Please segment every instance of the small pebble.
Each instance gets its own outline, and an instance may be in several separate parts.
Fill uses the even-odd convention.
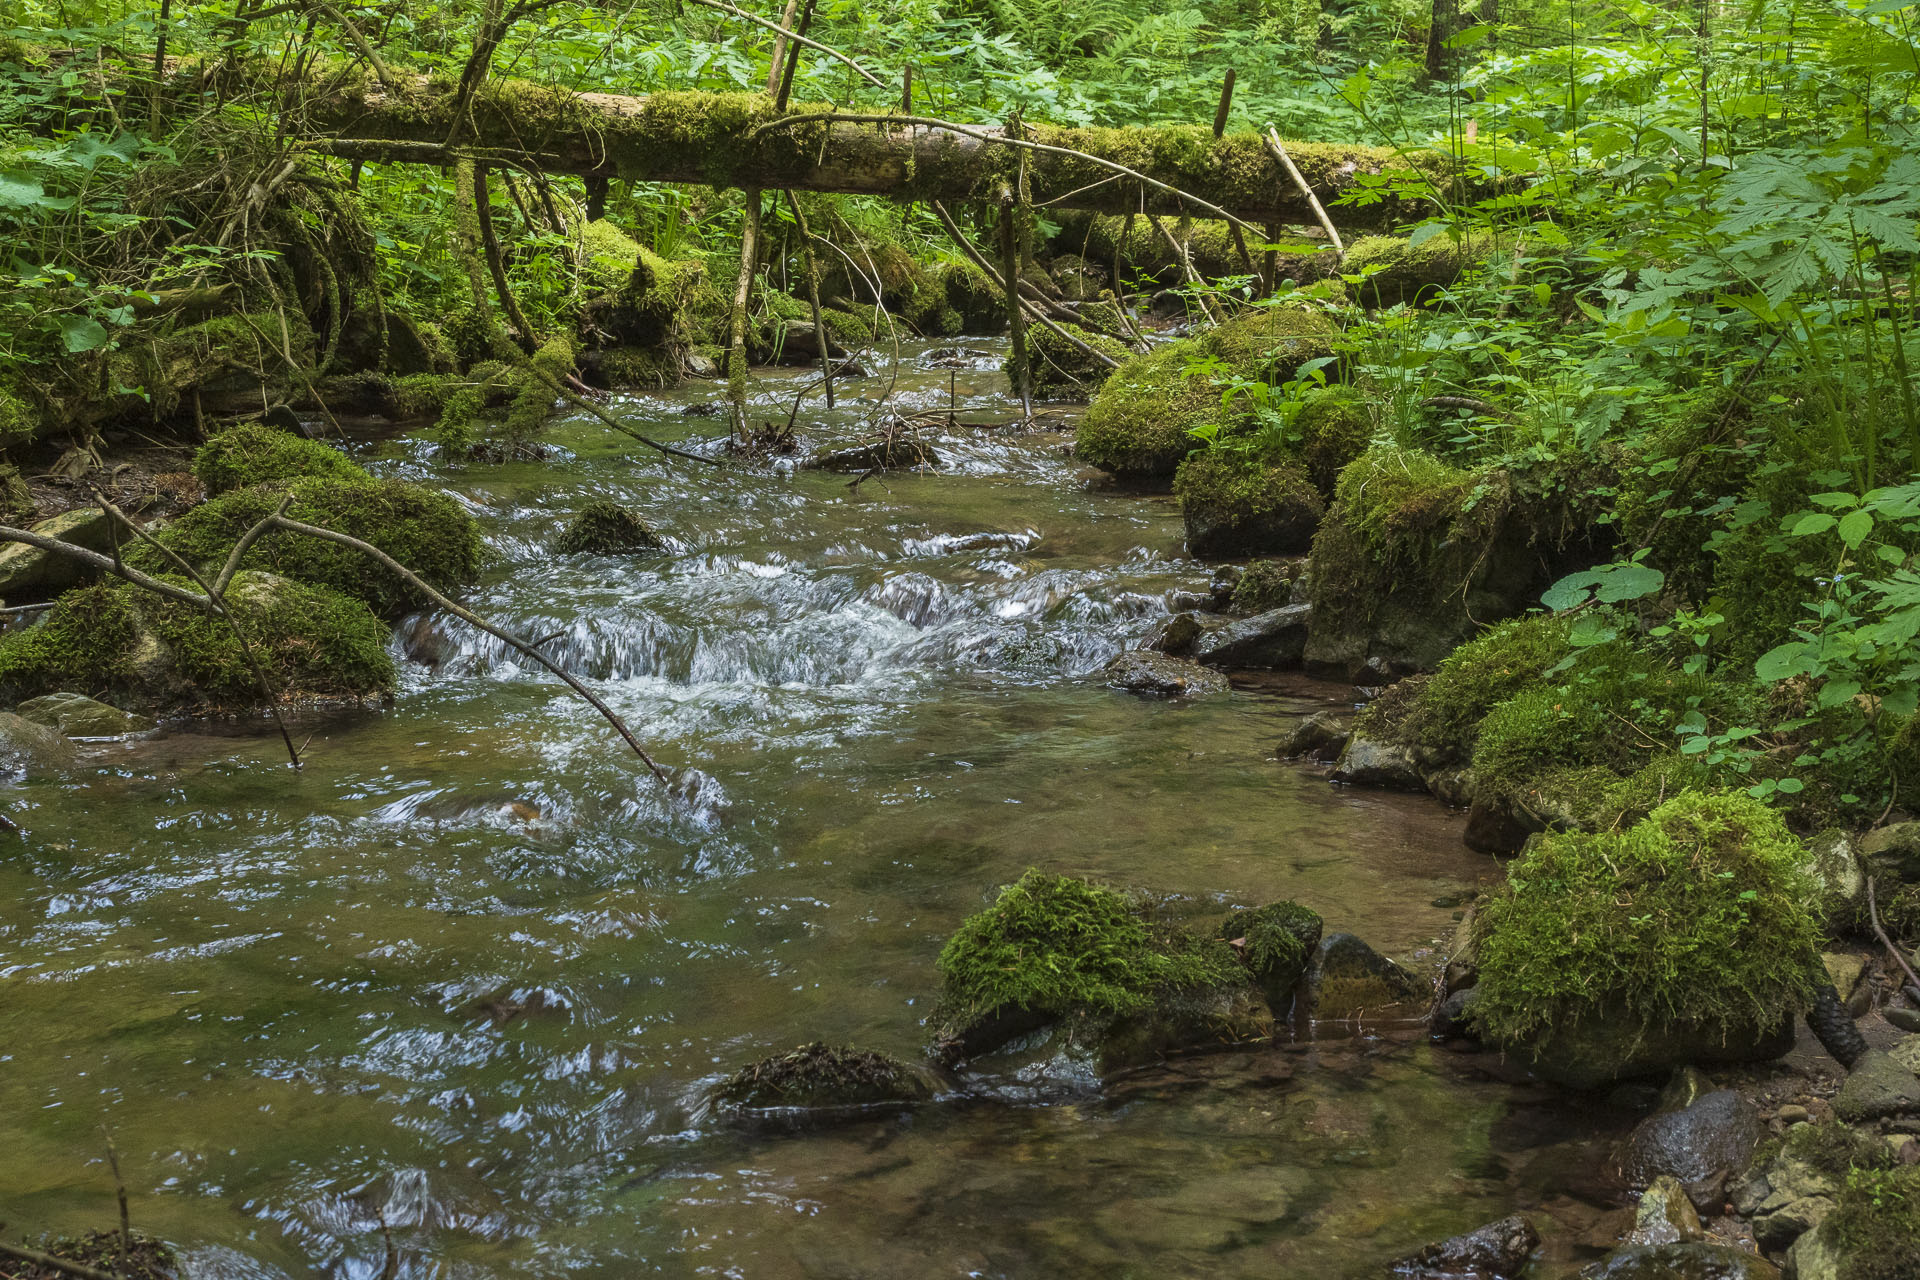
[[[1888,1023],[1904,1031],[1920,1033],[1920,1011],[1903,1007],[1891,1007],[1884,1010],[1883,1015]]]
[[[1806,1107],[1796,1104],[1787,1104],[1780,1107],[1776,1113],[1776,1118],[1787,1124],[1793,1124],[1809,1120],[1810,1114]]]

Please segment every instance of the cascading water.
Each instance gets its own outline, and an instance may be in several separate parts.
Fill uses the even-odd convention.
[[[945,934],[1030,864],[1168,892],[1198,911],[1293,896],[1393,952],[1434,947],[1454,929],[1450,900],[1494,869],[1461,849],[1453,820],[1421,800],[1341,791],[1269,757],[1289,713],[1324,704],[1325,691],[1243,693],[1190,705],[1137,701],[1089,676],[1164,620],[1170,592],[1205,587],[1170,501],[1090,489],[1057,431],[1000,429],[1011,411],[990,357],[939,368],[918,350],[898,372],[897,405],[958,411],[937,472],[851,478],[776,463],[707,469],[655,457],[583,418],[555,422],[549,462],[454,469],[417,440],[363,446],[370,464],[457,492],[483,519],[494,561],[470,603],[589,678],[675,776],[664,789],[550,676],[456,622],[417,617],[396,630],[396,648],[416,658],[390,711],[318,721],[302,773],[276,765],[271,741],[189,731],[94,750],[78,778],[20,787],[9,809],[26,832],[0,863],[0,1204],[14,1230],[80,1230],[112,1220],[99,1124],[114,1131],[139,1227],[182,1243],[193,1276],[379,1276],[390,1229],[406,1276],[713,1274],[753,1276],[1377,1275],[1383,1258],[1527,1203],[1576,1226],[1592,1213],[1564,1189],[1604,1126],[1468,1075],[1412,1038],[1339,1037],[1183,1061],[1071,1101],[1007,1089],[827,1132],[772,1137],[727,1130],[703,1114],[705,1088],[744,1062],[813,1038],[919,1053]],[[571,513],[598,497],[629,505],[671,543],[659,556],[557,559],[546,550]],[[652,434],[701,449],[715,422],[682,413],[714,392],[701,387],[616,403]],[[855,440],[887,378],[846,383],[839,409],[800,418],[815,448]],[[783,418],[802,374],[763,378],[755,417]]]

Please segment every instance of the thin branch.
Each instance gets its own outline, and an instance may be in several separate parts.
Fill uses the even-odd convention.
[[[1264,136],[1269,151],[1276,157],[1295,184],[1297,189],[1308,202],[1323,230],[1327,235],[1336,251],[1344,257],[1344,245],[1338,232],[1323,206],[1286,150],[1276,129],[1270,125]]]
[[[1910,965],[1892,941],[1882,925],[1878,916],[1874,881],[1871,875],[1867,875],[1866,880],[1870,920],[1873,930],[1886,949],[1913,984],[1920,987],[1920,977]]]
[[[272,526],[273,518],[284,514],[293,501],[293,495],[289,493],[283,497],[278,507],[272,515],[263,519],[248,529],[235,544],[223,568],[212,586],[213,594],[223,595],[238,571],[242,559],[246,553]]]
[[[39,1266],[54,1269],[87,1280],[122,1280],[113,1273],[37,1251],[0,1242],[0,1256],[7,1256]]]
[[[1002,275],[967,238],[944,206],[939,201],[929,201],[930,206],[952,239],[973,264],[985,274],[996,290],[1005,291]],[[1028,317],[1037,321],[1090,358],[1110,368],[1118,368],[1121,363],[1076,337],[1023,297],[1020,304]]]
[[[273,520],[278,527],[336,543],[358,551],[380,564],[437,607],[501,641],[551,671],[600,714],[621,736],[658,780],[668,784],[669,778],[651,758],[621,718],[577,678],[543,655],[537,648],[464,608],[439,592],[417,575],[374,545],[343,533],[276,515]]]
[[[863,67],[848,56],[826,45],[791,31],[784,31],[780,24],[751,13],[720,0],[690,0],[693,3],[724,12],[779,34],[784,34],[789,41],[814,49],[843,63],[872,85],[885,89],[891,89],[891,85]]]

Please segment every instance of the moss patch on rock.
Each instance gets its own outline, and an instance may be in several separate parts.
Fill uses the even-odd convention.
[[[1197,365],[1206,354],[1194,339],[1171,342],[1143,355],[1131,356],[1111,375],[1094,396],[1076,434],[1075,453],[1079,459],[1130,480],[1145,482],[1170,479],[1183,458],[1201,444],[1189,431],[1224,418],[1219,391],[1208,377],[1188,374],[1189,365]]]
[[[1375,429],[1364,397],[1353,388],[1335,385],[1307,395],[1293,424],[1299,436],[1299,455],[1315,485],[1331,498],[1342,471],[1368,450]]]
[[[294,481],[308,478],[369,479],[366,472],[337,449],[325,443],[300,437],[257,422],[236,426],[213,437],[195,455],[193,471],[211,497],[257,484],[286,485]]]
[[[1300,566],[1298,561],[1257,560],[1247,566],[1234,586],[1230,604],[1234,611],[1249,614],[1261,613],[1292,603]]]
[[[930,1097],[932,1090],[923,1073],[885,1054],[814,1042],[750,1065],[718,1085],[711,1096],[722,1110],[750,1111],[787,1109],[828,1110],[908,1103]]]
[[[1423,750],[1448,761],[1463,762],[1471,755],[1481,723],[1491,709],[1539,679],[1567,653],[1567,620],[1554,615],[1539,614],[1497,624],[1446,657],[1425,684],[1409,719],[1409,734]]]
[[[1113,370],[1046,326],[1034,323],[1026,331],[1026,344],[1033,393],[1037,398],[1055,400],[1086,400],[1105,382]],[[1076,325],[1060,326],[1074,339],[1120,363],[1124,363],[1132,353],[1125,346],[1111,338]]]
[[[1841,1259],[1838,1280],[1904,1280],[1920,1274],[1920,1168],[1908,1167],[1897,1169],[1855,1169],[1849,1173],[1832,1213],[1820,1227],[1836,1245]]]
[[[287,516],[366,540],[442,591],[453,591],[477,576],[480,554],[479,530],[473,518],[450,496],[397,480],[301,479],[283,490],[267,485],[235,490],[194,508],[155,535],[163,545],[203,570],[218,570],[239,538],[257,522],[274,512],[285,492],[294,497]],[[302,534],[277,529],[258,540],[243,559],[244,567],[263,569],[307,583],[328,586],[364,602],[381,617],[394,618],[420,603],[411,587],[356,550]],[[166,572],[170,566],[150,548],[140,548],[128,559],[151,572]]]
[[[1458,241],[1447,235],[1434,235],[1414,247],[1407,238],[1390,236],[1366,236],[1350,244],[1340,269],[1346,275],[1364,274],[1367,278],[1357,286],[1356,295],[1362,304],[1383,306],[1424,301],[1453,283],[1488,251],[1490,245],[1470,239]]]
[[[1476,924],[1479,966],[1477,1017],[1490,1037],[1509,1044],[1528,1043],[1589,1020],[1622,1015],[1649,1029],[1683,1024],[1727,1031],[1777,1020],[1806,1006],[1819,970],[1819,927],[1808,908],[1813,896],[1804,850],[1771,808],[1740,793],[1687,793],[1669,801],[1623,832],[1558,834],[1539,839],[1509,869],[1507,887],[1481,911]]]

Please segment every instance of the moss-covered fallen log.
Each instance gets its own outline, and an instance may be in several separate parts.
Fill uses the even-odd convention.
[[[1003,131],[969,125],[967,135],[936,127],[822,120],[832,107],[798,104],[784,114],[760,94],[663,93],[640,97],[578,92],[503,78],[482,86],[473,97],[464,148],[500,163],[589,176],[884,196],[904,200],[964,200],[983,196],[1015,163]],[[1214,136],[1206,125],[1136,128],[1065,128],[1027,123],[1020,138],[1055,150],[1026,151],[1031,197],[1036,204],[1113,213],[1198,211],[1192,202],[1112,171],[1114,163],[1247,218],[1297,224],[1313,220],[1312,208],[1255,133]],[[327,137],[321,149],[353,159],[444,164],[456,99],[446,84],[415,78],[391,91],[368,79],[305,102],[308,126]],[[1440,165],[1375,147],[1294,141],[1288,148],[1320,200],[1328,205],[1378,179],[1441,180]],[[1388,196],[1334,209],[1337,221],[1359,227],[1387,226],[1415,215],[1415,199]],[[809,118],[781,126],[782,115]]]

